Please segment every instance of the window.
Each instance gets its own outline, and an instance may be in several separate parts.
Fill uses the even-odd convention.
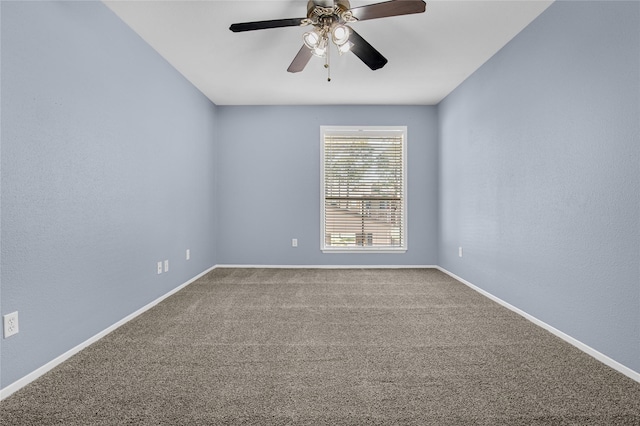
[[[335,127],[321,126],[322,155],[321,175],[322,189],[322,250],[326,252],[364,251],[372,252],[406,251],[406,127]]]

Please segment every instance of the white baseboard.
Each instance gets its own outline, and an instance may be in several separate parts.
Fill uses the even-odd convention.
[[[29,374],[0,390],[0,401],[6,398],[18,390],[40,377],[71,357],[113,331],[156,305],[165,299],[192,283],[217,267],[213,266],[184,283],[146,305],[129,315],[97,334],[42,366]]]
[[[628,377],[640,383],[640,373],[635,371],[616,361],[587,345],[550,325],[518,308],[482,289],[460,277],[441,267],[437,266],[436,268],[481,294],[505,307],[546,330],[601,362]]]
[[[434,265],[264,265],[242,264],[218,264],[215,268],[246,268],[251,269],[255,268],[258,269],[262,268],[267,269],[271,268],[274,269],[438,269],[438,267]]]

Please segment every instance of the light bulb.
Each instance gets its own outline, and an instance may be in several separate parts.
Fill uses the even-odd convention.
[[[325,57],[326,55],[326,48],[322,48],[318,47],[312,50],[312,54],[318,57]]]
[[[312,49],[317,48],[322,38],[320,34],[314,30],[315,31],[311,31],[304,33],[303,38],[304,43],[308,48]]]
[[[350,50],[354,44],[352,42],[348,41],[341,45],[339,45],[337,46],[339,54],[341,55],[350,51]]]
[[[336,25],[332,30],[332,39],[335,44],[341,46],[347,43],[350,35],[349,28],[343,25]]]
[[[313,55],[317,56],[318,57],[325,57],[326,55],[326,51],[328,47],[328,42],[326,37],[322,35],[316,45],[311,50]]]

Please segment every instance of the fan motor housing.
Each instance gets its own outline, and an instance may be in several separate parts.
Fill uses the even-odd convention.
[[[344,14],[350,10],[350,4],[348,0],[309,0],[307,7],[307,18],[313,22],[314,24],[325,19],[330,18],[340,20]]]

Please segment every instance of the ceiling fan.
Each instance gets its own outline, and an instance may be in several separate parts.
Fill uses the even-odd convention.
[[[304,43],[286,71],[293,73],[302,71],[313,56],[325,58],[325,68],[329,69],[330,39],[334,44],[341,55],[350,50],[372,70],[376,70],[385,66],[387,59],[347,24],[359,21],[425,12],[426,4],[424,0],[394,0],[358,7],[351,8],[348,0],[308,0],[306,18],[296,18],[237,23],[230,26],[231,31],[238,32],[295,26],[312,26],[313,28],[303,34]]]

